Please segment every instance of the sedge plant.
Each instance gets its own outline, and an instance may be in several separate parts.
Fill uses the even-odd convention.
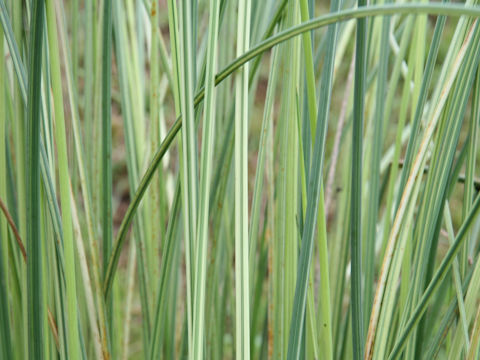
[[[311,0],[99,0],[0,0],[0,358],[5,359],[390,359],[478,359],[480,336],[480,273],[478,145],[480,114],[480,6],[477,0],[426,2],[332,0],[329,4]]]

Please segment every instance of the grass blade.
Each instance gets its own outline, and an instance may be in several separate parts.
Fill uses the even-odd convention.
[[[103,224],[102,229],[103,249],[103,274],[105,278],[107,270],[109,257],[111,252],[112,244],[112,160],[111,108],[110,101],[111,97],[111,64],[112,34],[112,0],[104,0],[102,40],[103,47],[102,64],[102,173],[102,218]],[[112,320],[113,316],[112,311],[112,298],[106,297],[108,325],[110,333],[113,329]]]
[[[211,0],[209,3],[209,21],[206,74],[205,81],[206,85],[205,106],[201,155],[200,189],[198,230],[196,228],[195,273],[193,320],[193,359],[200,360],[204,358],[204,346],[206,330],[205,326],[206,278],[208,227],[209,223],[209,207],[211,179],[211,172],[215,131],[215,75],[217,51],[217,44],[219,21],[219,0]]]
[[[42,295],[42,252],[40,224],[40,122],[42,58],[44,21],[44,0],[33,2],[30,36],[30,56],[28,72],[28,113],[27,142],[28,146],[27,191],[27,251],[29,255],[27,259],[28,307],[28,335],[29,341],[28,353],[29,359],[35,359],[40,360],[44,358],[44,337],[43,333],[44,321],[44,311]]]
[[[249,306],[250,298],[249,276],[248,211],[248,122],[248,63],[236,74],[235,85],[235,180],[235,255],[236,259],[235,263],[236,321],[236,357],[240,359],[250,359],[250,315]],[[250,0],[240,0],[238,9],[237,38],[237,57],[243,54],[249,49],[250,33],[250,12],[251,4]]]
[[[47,15],[48,35],[50,54],[50,60],[52,79],[52,84],[55,112],[55,140],[57,147],[61,204],[62,214],[63,243],[65,256],[65,266],[66,289],[68,320],[67,319],[68,329],[67,338],[68,350],[71,355],[72,359],[79,358],[80,350],[80,346],[78,328],[78,315],[77,294],[76,277],[73,230],[70,197],[70,177],[68,169],[67,148],[64,113],[63,108],[63,100],[60,61],[54,5],[52,0],[47,0]]]
[[[366,58],[367,45],[366,30],[367,24],[365,19],[358,19],[357,24],[355,62],[353,117],[352,148],[351,216],[350,237],[352,277],[351,282],[352,329],[353,353],[353,358],[359,360],[363,355],[364,344],[363,329],[362,274],[362,217],[361,213],[362,205],[361,201],[362,197],[362,189],[363,133],[364,103],[365,90]],[[366,1],[362,0],[357,4],[361,7],[366,5]]]
[[[0,337],[3,341],[0,341],[0,354],[7,359],[12,357],[10,326],[10,321],[8,309],[8,285],[7,281],[8,267],[8,258],[7,256],[8,244],[7,240],[8,236],[7,224],[3,216],[0,220],[0,238],[1,242],[0,249],[0,287],[1,291],[0,298]],[[3,154],[0,154],[0,173],[7,174],[6,163],[6,128],[7,119],[6,104],[6,86],[0,85],[0,150]],[[0,61],[0,84],[7,84],[6,83],[6,69],[3,57]],[[7,194],[6,183],[5,179],[0,179],[0,197],[5,198]],[[4,54],[4,37],[3,30],[0,30],[0,54]],[[4,205],[0,198],[0,205],[8,220],[9,216]]]

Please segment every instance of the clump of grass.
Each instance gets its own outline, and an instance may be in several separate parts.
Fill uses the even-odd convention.
[[[30,2],[0,0],[0,296],[0,358],[60,358],[317,359],[478,358],[480,331],[478,300],[480,281],[477,160],[480,113],[480,8],[475,0],[463,4],[331,1],[329,9],[313,1],[188,0],[82,1],[41,0]],[[449,44],[445,52],[439,51],[442,42]]]

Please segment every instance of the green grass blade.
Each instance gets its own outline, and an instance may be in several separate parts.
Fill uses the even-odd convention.
[[[186,306],[188,345],[188,349],[193,349],[193,305],[192,294],[195,285],[196,275],[194,271],[196,266],[195,259],[196,240],[198,203],[198,156],[193,93],[195,86],[195,55],[193,50],[196,46],[196,39],[193,35],[194,31],[192,24],[196,15],[192,13],[194,0],[179,3],[179,27],[181,48],[179,52],[180,66],[177,76],[181,79],[179,82],[180,104],[184,122],[184,127],[182,133],[182,154],[181,158],[182,174],[182,189],[184,224],[185,256],[187,279],[187,302]],[[190,350],[188,358],[193,359],[193,354]]]
[[[0,342],[0,352],[5,359],[12,358],[12,348],[10,318],[8,308],[8,284],[7,280],[8,268],[8,259],[7,255],[8,245],[8,233],[6,220],[2,217],[0,220],[0,287],[1,291],[0,298],[0,336],[2,340]],[[0,151],[2,152],[0,160],[0,170],[3,174],[7,174],[6,161],[6,138],[7,121],[6,100],[6,86],[0,85]],[[6,83],[6,68],[3,58],[0,62],[0,84],[7,84]],[[6,179],[0,179],[0,197],[5,199],[7,194],[6,183]],[[3,30],[0,30],[0,54],[4,54],[4,37]],[[2,203],[2,211],[4,206]]]
[[[57,145],[60,191],[60,196],[62,208],[62,218],[63,240],[66,267],[65,269],[66,289],[68,318],[67,322],[68,326],[67,340],[68,346],[68,350],[72,359],[79,358],[80,352],[80,348],[78,328],[78,315],[77,294],[75,260],[73,238],[73,229],[70,198],[70,177],[68,168],[66,135],[65,130],[65,123],[63,107],[63,100],[59,51],[58,47],[57,30],[55,15],[54,5],[52,0],[47,0],[47,15],[48,35],[50,54],[50,60],[52,79],[52,84],[55,112],[55,141]]]
[[[111,88],[111,61],[112,11],[111,0],[104,0],[103,17],[102,41],[103,45],[102,68],[102,154],[104,174],[103,177],[103,193],[104,198],[102,202],[103,206],[103,225],[104,263],[105,261],[104,269],[106,269],[106,261],[109,255],[111,244],[111,216],[111,192],[112,194],[111,185],[111,122],[110,98]]]
[[[30,56],[28,72],[28,127],[27,136],[28,150],[27,189],[28,193],[27,200],[27,251],[29,255],[27,259],[28,307],[28,321],[29,325],[28,332],[28,358],[40,360],[44,358],[44,337],[43,333],[44,313],[42,290],[42,249],[40,227],[40,119],[41,93],[41,75],[44,21],[44,1],[35,1],[33,5],[30,35]]]
[[[363,327],[362,276],[362,205],[361,201],[362,197],[362,190],[363,134],[364,102],[365,88],[367,44],[366,31],[367,24],[365,19],[359,19],[357,22],[355,66],[354,91],[353,116],[352,147],[351,217],[350,236],[351,260],[351,294],[353,358],[359,360],[363,355],[364,344]],[[359,7],[365,6],[366,2],[362,0],[359,3]]]
[[[102,42],[103,46],[102,65],[102,165],[102,235],[103,245],[102,249],[103,253],[103,272],[104,278],[106,273],[108,265],[108,260],[111,252],[112,244],[112,147],[111,120],[111,61],[112,39],[112,0],[104,0],[103,17]],[[112,304],[113,298],[106,297],[107,308],[108,328],[112,333],[112,320],[113,316],[112,311]],[[75,71],[73,71],[75,82]]]
[[[236,74],[235,86],[235,170],[235,269],[236,329],[236,358],[249,360],[250,356],[250,315],[249,306],[250,298],[249,276],[248,209],[248,122],[248,63]],[[240,0],[239,4],[237,22],[237,42],[236,52],[239,57],[248,50],[250,38],[250,12],[251,4],[250,0]]]
[[[380,162],[383,144],[383,128],[385,105],[384,100],[386,89],[389,55],[389,49],[388,40],[390,25],[390,17],[383,17],[381,24],[381,36],[379,44],[379,67],[377,77],[377,84],[375,110],[373,121],[373,129],[369,171],[368,209],[365,215],[366,226],[365,233],[365,256],[364,260],[365,274],[364,306],[363,313],[365,317],[364,324],[368,324],[368,319],[371,309],[373,301],[373,289],[375,266],[375,249],[377,237],[377,223],[379,203]]]
[[[206,72],[205,81],[206,85],[205,100],[205,109],[203,123],[203,134],[201,154],[200,187],[200,193],[198,215],[198,229],[196,229],[195,272],[193,320],[193,358],[199,360],[204,359],[204,346],[206,329],[205,314],[207,249],[207,245],[209,229],[209,208],[211,177],[211,172],[215,131],[215,75],[217,51],[217,44],[219,21],[219,0],[211,0],[209,3],[209,22]]]

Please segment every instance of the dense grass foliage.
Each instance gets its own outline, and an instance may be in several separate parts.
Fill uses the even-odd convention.
[[[480,181],[477,176],[480,109],[480,5],[474,0],[465,3],[331,0],[330,4],[312,0],[32,0],[0,0],[0,359],[369,359],[478,359],[480,334]]]

